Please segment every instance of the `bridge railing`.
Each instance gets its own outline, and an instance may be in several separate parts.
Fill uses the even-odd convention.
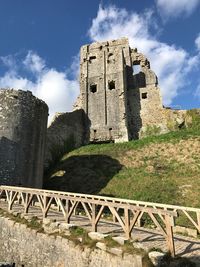
[[[173,230],[175,219],[181,211],[191,222],[197,229],[200,233],[200,209],[170,205],[146,202],[115,198],[100,196],[57,191],[8,186],[0,186],[0,199],[5,199],[8,205],[8,210],[12,211],[13,205],[17,205],[21,204],[24,210],[24,213],[28,213],[30,206],[36,203],[42,212],[43,218],[47,217],[50,210],[53,206],[58,208],[66,221],[69,223],[72,216],[76,208],[80,206],[91,223],[92,231],[97,231],[98,224],[104,213],[109,211],[110,213],[116,220],[122,228],[127,238],[130,238],[132,230],[143,217],[149,217],[151,220],[166,240],[168,249],[173,257],[175,254],[175,250],[173,234]],[[196,218],[191,213],[195,214]]]

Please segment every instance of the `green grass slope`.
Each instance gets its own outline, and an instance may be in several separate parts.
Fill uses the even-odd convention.
[[[194,117],[192,113],[193,118],[193,122],[188,129],[184,129],[179,131],[157,136],[148,137],[140,140],[123,143],[111,144],[101,144],[85,146],[65,154],[52,169],[47,172],[46,177],[45,188],[65,191],[94,194],[139,200],[175,204],[187,206],[200,207],[200,115]]]

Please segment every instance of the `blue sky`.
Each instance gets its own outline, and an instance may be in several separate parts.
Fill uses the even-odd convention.
[[[37,96],[46,101],[50,108],[51,117],[56,112],[70,111],[79,91],[78,79],[79,51],[81,45],[95,41],[128,37],[132,47],[137,47],[139,51],[144,53],[151,61],[151,67],[157,74],[163,98],[163,102],[166,106],[179,107],[184,109],[200,107],[200,0],[124,0],[108,1],[86,0],[82,1],[52,0],[0,0],[0,88],[14,88],[30,90]]]

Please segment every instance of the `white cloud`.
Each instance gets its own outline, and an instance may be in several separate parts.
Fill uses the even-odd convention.
[[[89,35],[92,41],[102,41],[120,38],[121,37],[128,37],[131,47],[137,47],[139,52],[143,53],[150,59],[152,71],[153,69],[158,76],[163,98],[164,105],[170,105],[181,89],[187,82],[186,77],[193,67],[193,62],[198,59],[191,57],[184,49],[176,47],[175,45],[169,45],[166,43],[160,42],[156,36],[152,35],[152,30],[155,29],[156,23],[153,18],[153,12],[149,10],[142,14],[138,14],[134,12],[129,12],[124,9],[120,9],[113,6],[109,6],[104,8],[100,5],[96,18],[93,19],[91,27],[89,30]]]
[[[199,0],[155,0],[156,2],[157,7],[162,17],[166,18],[164,19],[171,17],[177,17],[181,15],[185,15],[187,16],[191,15],[200,2]]]
[[[200,32],[195,40],[195,44],[197,49],[200,51]]]
[[[77,81],[68,79],[67,72],[60,72],[53,68],[49,68],[45,65],[45,61],[36,53],[32,51],[29,51],[24,59],[25,60],[20,61],[20,65],[17,69],[15,63],[14,65],[15,57],[11,56],[1,58],[4,65],[8,67],[8,71],[2,76],[0,76],[0,88],[12,88],[32,91],[34,95],[43,100],[48,104],[50,116],[49,121],[51,120],[55,112],[62,112],[71,111],[73,103],[74,103],[79,92],[79,86]],[[35,78],[33,82],[30,78],[24,77],[20,74],[18,69],[23,68],[21,67],[25,66],[27,71],[34,74]]]
[[[4,76],[0,77],[0,88],[17,88],[25,90],[27,90],[34,87],[34,84],[26,78],[25,78],[18,76],[16,72],[14,71],[9,71],[5,73]]]
[[[72,57],[72,63],[70,67],[69,68],[66,72],[71,75],[73,79],[77,80],[79,76],[80,64],[80,57],[79,52],[78,54]]]
[[[65,73],[56,71],[55,69],[48,69],[41,77],[37,84],[36,85],[36,94],[38,97],[42,99],[49,105],[51,118],[55,112],[71,111],[72,106],[78,94],[79,90],[79,86],[77,81],[73,80],[68,80],[68,79]]]
[[[45,62],[42,58],[32,51],[29,51],[23,62],[24,66],[30,71],[34,73],[40,73],[45,67]]]
[[[9,56],[4,56],[0,57],[0,58],[2,62],[6,67],[14,69],[16,67],[16,63],[15,58],[11,55],[7,55]]]
[[[142,46],[144,51],[148,51],[154,47],[156,40],[150,36],[149,29],[150,26],[155,26],[155,22],[153,18],[153,12],[150,10],[146,11],[142,16],[136,13],[129,13],[124,9],[120,9],[113,6],[109,6],[106,8],[99,6],[97,17],[93,19],[91,28],[89,30],[89,35],[92,40],[97,41],[102,41],[119,38],[120,37],[129,37],[130,41],[134,47],[137,45],[138,41],[142,42]]]

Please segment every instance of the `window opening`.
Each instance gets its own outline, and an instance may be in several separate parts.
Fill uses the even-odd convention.
[[[142,94],[142,99],[146,99],[147,97],[147,92],[143,93]]]
[[[92,63],[96,58],[96,56],[90,56],[89,59],[89,63]]]
[[[107,62],[108,64],[111,63],[115,63],[115,61],[113,53],[109,53],[108,56]]]
[[[97,85],[95,84],[91,84],[90,87],[90,92],[94,93],[97,92]]]
[[[96,134],[97,130],[95,130],[97,129],[93,130],[94,134],[94,141],[96,138]]]
[[[111,90],[115,89],[115,81],[111,81],[108,83],[108,87],[110,91]]]
[[[109,139],[112,140],[112,128],[109,128]]]
[[[141,67],[138,63],[137,65],[133,65],[133,73],[134,75],[140,73],[141,69]]]
[[[96,56],[90,56],[89,59],[92,60],[96,59]]]

